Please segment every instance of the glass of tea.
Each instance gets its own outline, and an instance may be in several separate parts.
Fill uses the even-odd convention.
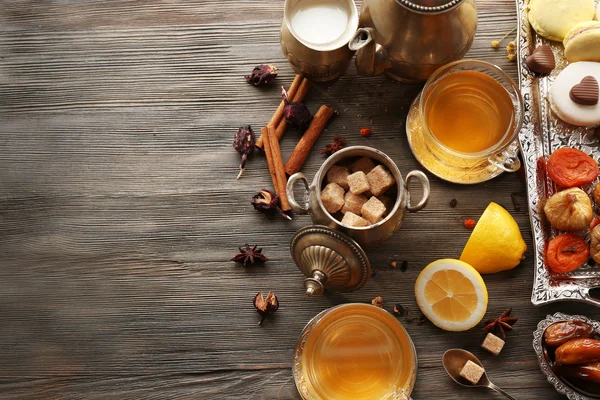
[[[297,388],[303,399],[320,400],[390,400],[409,399],[416,379],[417,359],[414,345],[407,332],[398,319],[382,309],[368,304],[351,303],[338,306],[323,311],[307,324],[298,341],[294,354],[293,374]]]
[[[451,182],[465,184],[472,184],[486,181],[504,172],[516,172],[520,167],[518,156],[519,147],[517,137],[523,122],[523,101],[518,87],[512,79],[497,66],[483,61],[473,60],[462,60],[442,66],[430,77],[421,93],[412,104],[408,115],[406,129],[411,150],[419,162],[434,175]]]

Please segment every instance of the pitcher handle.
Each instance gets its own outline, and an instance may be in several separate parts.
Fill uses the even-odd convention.
[[[426,175],[420,171],[416,170],[408,173],[406,177],[407,207],[408,212],[417,212],[424,208],[429,200],[430,192],[430,183]],[[413,206],[412,203],[411,196],[409,188],[410,181],[414,179],[419,181],[422,187],[423,191],[422,197],[418,204]]]
[[[514,141],[506,150],[501,153],[495,154],[489,157],[488,159],[491,164],[492,165],[506,172],[515,172],[519,170],[521,166],[521,163],[518,157],[519,149],[518,142]]]
[[[298,215],[305,215],[310,214],[310,187],[307,180],[305,176],[301,171],[292,175],[288,180],[286,187],[288,202],[289,202],[293,212]],[[299,180],[303,182],[305,191],[304,196],[304,207],[300,206],[296,200],[294,196],[294,189],[295,183]]]
[[[355,64],[359,75],[364,76],[374,76],[382,74],[385,70],[391,67],[391,63],[384,47],[376,43],[375,34],[373,28],[358,28],[350,41],[349,40],[348,46],[351,51],[359,51],[356,55]]]

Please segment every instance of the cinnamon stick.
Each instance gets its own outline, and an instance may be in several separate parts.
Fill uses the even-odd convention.
[[[297,102],[302,102],[306,96],[310,87],[310,82],[308,79],[304,78],[298,90],[295,94],[293,98],[288,93],[288,97],[290,101]],[[283,117],[280,122],[275,126],[277,127],[276,131],[276,135],[279,141],[289,126]]]
[[[264,149],[268,166],[268,167],[276,194],[279,194],[278,182],[274,165],[273,161],[272,150],[270,145],[270,141],[268,140],[269,136],[269,132],[268,127],[261,128],[261,137],[265,137],[265,147]]]
[[[283,99],[272,117],[267,125],[271,125],[277,127],[283,119],[283,113],[285,105]],[[305,79],[300,75],[296,75],[293,81],[288,90],[288,98],[292,100],[296,94],[302,83]],[[263,150],[264,146],[264,139],[261,132],[261,137],[256,141],[255,145]]]
[[[278,189],[277,194],[280,199],[281,209],[284,211],[288,211],[292,209],[288,201],[286,188],[287,184],[287,179],[285,173],[284,165],[278,139],[275,133],[275,127],[268,125],[267,128],[268,135],[264,142],[269,141],[270,152],[277,182],[276,189]]]
[[[334,115],[335,111],[325,105],[322,105],[314,117],[311,123],[291,154],[285,166],[285,171],[289,176],[299,171],[306,160],[311,150],[330,118]]]

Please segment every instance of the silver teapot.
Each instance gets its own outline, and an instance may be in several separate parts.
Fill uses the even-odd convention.
[[[364,76],[372,76],[384,73],[393,79],[404,82],[417,82],[426,80],[438,68],[448,63],[463,58],[472,45],[477,26],[477,9],[474,0],[363,0],[359,21],[359,28],[349,43],[349,48],[357,53],[355,62],[358,73]]]

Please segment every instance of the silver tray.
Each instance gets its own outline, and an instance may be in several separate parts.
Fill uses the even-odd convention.
[[[527,7],[529,0],[516,0],[518,20],[517,37],[517,55],[519,82],[524,101],[524,122],[519,138],[526,173],[528,200],[533,237],[535,262],[534,282],[531,300],[535,306],[565,300],[584,302],[600,306],[600,300],[592,298],[589,292],[591,288],[600,287],[600,266],[585,265],[568,274],[560,275],[552,273],[545,265],[545,246],[547,241],[559,233],[547,223],[543,214],[543,205],[546,199],[556,192],[556,186],[547,175],[544,167],[546,158],[556,149],[562,147],[570,147],[577,148],[592,156],[597,160],[600,156],[599,142],[594,133],[594,129],[573,126],[562,121],[552,112],[547,98],[550,88],[556,77],[568,63],[564,56],[564,49],[561,43],[548,40],[538,36],[528,22]],[[549,76],[539,77],[530,72],[525,64],[526,57],[540,44],[547,44],[552,48],[557,62],[557,67]],[[582,188],[591,195],[594,183]]]
[[[552,384],[559,393],[564,395],[571,400],[590,400],[599,398],[595,396],[589,397],[581,393],[569,384],[558,377],[552,370],[551,366],[544,355],[543,342],[543,335],[547,327],[557,322],[565,321],[578,320],[588,323],[594,327],[596,332],[600,332],[600,323],[583,316],[573,315],[575,316],[559,313],[552,315],[547,315],[546,319],[539,322],[536,331],[534,331],[533,347],[536,353],[540,368],[542,372],[547,378],[548,382]]]

